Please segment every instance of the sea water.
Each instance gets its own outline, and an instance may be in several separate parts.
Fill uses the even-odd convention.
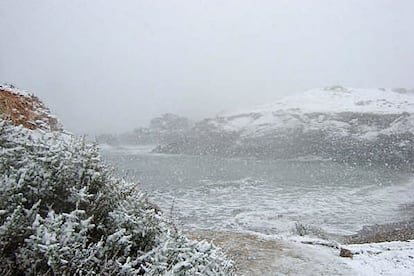
[[[106,148],[103,152],[108,163],[114,167],[116,173],[130,181],[136,182],[164,212],[170,218],[185,229],[195,229],[226,230],[242,232],[252,232],[270,235],[283,235],[295,232],[298,224],[322,233],[342,235],[353,234],[365,225],[380,224],[412,219],[411,214],[407,209],[411,205],[414,198],[414,182],[411,174],[384,167],[366,167],[339,163],[327,160],[308,159],[286,160],[263,160],[240,158],[223,158],[208,156],[151,154],[148,147]]]

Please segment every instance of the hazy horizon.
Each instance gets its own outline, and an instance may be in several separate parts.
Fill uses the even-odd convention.
[[[0,82],[8,82],[39,96],[68,129],[77,133],[99,134],[105,132],[122,132],[146,125],[150,119],[163,113],[173,113],[196,119],[212,116],[218,113],[273,101],[287,95],[313,88],[339,84],[348,87],[414,87],[413,70],[414,29],[413,1],[358,0],[344,1],[207,1],[80,1],[46,0],[42,1],[2,0],[0,4]]]

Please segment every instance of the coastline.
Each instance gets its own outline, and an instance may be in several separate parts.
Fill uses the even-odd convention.
[[[262,237],[252,234],[234,232],[202,230],[187,232],[187,236],[196,240],[205,240],[210,241],[221,248],[234,262],[236,275],[340,275],[349,275],[353,273],[352,269],[342,262],[338,250],[330,247],[323,247],[302,243],[298,241],[293,241],[269,238],[264,236]]]
[[[221,248],[234,261],[237,275],[352,275],[376,275],[381,274],[410,275],[414,274],[414,220],[407,222],[402,222],[379,225],[366,226],[355,235],[346,236],[338,242],[304,237],[277,238],[252,234],[226,231],[204,230],[190,230],[185,234],[192,239],[210,241]],[[342,256],[341,249],[348,251],[350,255]]]
[[[357,234],[346,236],[343,243],[350,244],[354,244],[375,243],[384,242],[401,241],[414,240],[414,220],[410,220],[408,221],[404,221],[384,224],[380,224],[368,226],[364,226]]]

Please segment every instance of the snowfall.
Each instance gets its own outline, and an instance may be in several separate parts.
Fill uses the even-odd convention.
[[[245,262],[251,265],[246,273],[269,275],[390,275],[414,275],[414,240],[359,244],[341,244],[333,241],[329,241],[307,237],[292,236],[278,237],[254,233],[246,233],[252,238],[245,240],[241,239],[241,233],[234,233],[227,237],[227,243],[216,243],[222,245],[224,250],[230,250],[241,251],[243,246],[247,246],[247,258]],[[350,102],[359,104],[352,104],[353,111],[357,108],[365,109],[368,105],[376,112],[396,112],[402,109],[414,112],[413,101],[400,100],[399,93],[392,94],[396,97],[392,102],[398,102],[395,106],[381,100],[374,102],[368,102],[372,98],[367,91],[362,95],[368,95],[366,99],[355,99],[352,93],[348,94]],[[339,257],[341,247],[352,251],[352,257]],[[331,98],[335,97],[336,93],[341,93],[343,98],[344,91],[338,91],[332,89],[326,95]],[[46,135],[39,130],[32,133],[34,139]],[[251,241],[256,239],[260,240],[259,246]],[[311,98],[314,92],[310,91],[307,95]],[[324,105],[318,103],[318,110]],[[287,106],[282,101],[279,106]],[[305,108],[313,108],[308,104]],[[273,106],[269,109],[273,110],[277,107]],[[326,103],[327,99],[319,100]],[[414,94],[408,96],[414,99]],[[294,102],[294,96],[289,101]],[[400,98],[406,99],[407,95]],[[239,274],[245,274],[241,270]],[[330,105],[331,109],[336,107]],[[69,134],[64,134],[69,137]]]
[[[284,233],[277,235],[259,233],[255,231],[242,231],[232,232],[209,230],[201,230],[197,227],[191,227],[190,238],[211,240],[220,247],[235,261],[238,275],[414,275],[414,240],[358,244],[343,244],[336,241]],[[153,146],[130,146],[114,147],[107,145],[101,145],[102,150],[120,153],[139,154],[149,154]],[[339,256],[341,248],[349,250],[353,253],[352,258]]]

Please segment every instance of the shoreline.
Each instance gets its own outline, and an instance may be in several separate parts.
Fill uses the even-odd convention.
[[[253,234],[210,230],[194,230],[186,233],[189,238],[212,242],[223,250],[229,258],[233,260],[236,275],[341,275],[353,275],[353,270],[343,262],[339,256],[339,250],[335,248],[316,244],[308,244],[299,240],[294,241],[290,240],[274,239],[258,236]]]
[[[211,242],[222,249],[230,259],[234,261],[234,265],[237,275],[271,275],[276,269],[274,260],[282,255],[284,248],[279,242],[275,241],[266,240],[255,235],[235,232],[208,230],[193,230],[184,234],[191,239],[198,240],[204,240]]]
[[[359,231],[353,235],[345,236],[343,242],[346,244],[354,244],[377,243],[384,242],[401,241],[414,240],[414,219],[410,220],[383,224],[369,225],[371,226],[365,226]]]
[[[249,233],[245,233],[220,230],[198,230],[194,229],[185,231],[186,236],[195,240],[205,240],[211,242],[220,247],[234,262],[237,275],[273,275],[278,274],[299,275],[304,273],[308,275],[348,275],[358,273],[372,275],[382,272],[390,267],[384,268],[384,263],[391,263],[401,273],[414,272],[414,219],[412,220],[378,225],[364,226],[357,234],[344,236],[332,241],[316,238],[300,236],[296,239],[275,239]],[[349,256],[342,256],[342,248],[349,252]]]

